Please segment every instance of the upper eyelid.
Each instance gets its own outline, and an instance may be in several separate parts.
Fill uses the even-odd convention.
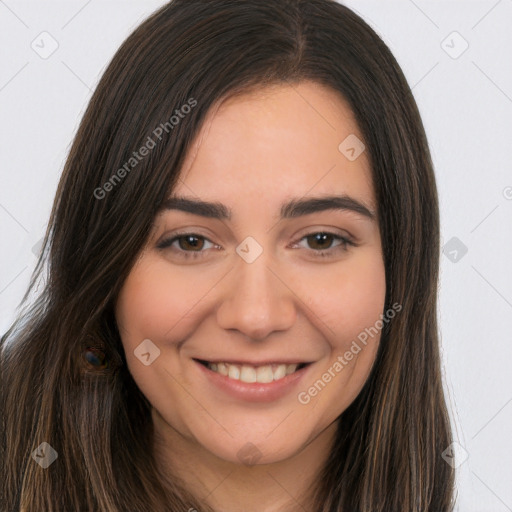
[[[195,236],[203,239],[209,242],[215,246],[218,245],[207,237],[193,232],[186,232],[182,233],[176,233],[169,236],[164,237],[155,245],[158,247],[169,247],[180,238],[188,236]],[[182,252],[194,252],[192,251],[181,251]],[[195,251],[198,252],[204,252],[202,251]]]
[[[332,236],[337,239],[355,243],[352,236],[340,234],[331,231],[325,230],[321,230],[319,231],[309,232],[301,236],[294,242],[292,243],[297,243],[310,236],[313,236],[320,233]]]
[[[308,231],[297,238],[290,244],[294,245],[300,242],[305,238],[320,233],[324,233],[332,236],[345,243],[347,242],[353,245],[357,245],[355,239],[350,235],[343,235],[328,229],[316,229],[318,230]],[[176,232],[164,238],[159,242],[158,241],[157,246],[165,245],[166,247],[170,247],[177,240],[182,237],[189,236],[195,236],[203,239],[209,242],[215,246],[219,246],[205,235],[191,231]],[[180,249],[178,250],[182,252],[194,252],[199,253],[205,251],[184,251]],[[330,250],[331,248],[323,249],[326,251]],[[317,250],[316,252],[321,252],[321,250]]]

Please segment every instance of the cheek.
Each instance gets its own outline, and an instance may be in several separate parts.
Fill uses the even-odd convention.
[[[333,348],[343,348],[359,335],[366,328],[373,326],[383,312],[386,290],[385,269],[379,252],[369,251],[359,251],[357,256],[339,265],[334,265],[329,269],[323,270],[312,275],[312,279],[305,281],[304,277],[294,282],[302,282],[307,288],[305,294],[309,308],[320,319],[325,327],[324,331]]]
[[[170,266],[164,261],[147,260],[134,267],[123,286],[117,302],[116,315],[119,327],[123,336],[123,343],[126,339],[130,344],[140,342],[146,338],[157,340],[162,343],[169,335],[174,339],[178,337],[180,332],[186,332],[188,327],[193,324],[193,319],[198,310],[195,306],[201,298],[206,296],[209,290],[214,286],[216,279],[207,273],[200,279],[190,280],[190,272],[170,270]]]
[[[310,309],[322,322],[322,330],[328,343],[326,356],[316,370],[305,383],[298,396],[299,403],[320,415],[322,425],[328,425],[333,421],[352,403],[366,382],[376,355],[380,339],[380,330],[375,330],[374,326],[380,321],[384,308],[386,287],[384,266],[379,253],[360,252],[357,259],[350,260],[325,276],[321,282],[322,286],[317,286],[317,292],[309,294]],[[316,325],[321,326],[317,319]]]
[[[177,408],[166,407],[171,396],[176,402],[185,401],[188,396],[180,382],[183,378],[182,369],[178,355],[179,342],[186,338],[197,322],[196,316],[201,309],[195,306],[200,298],[206,295],[215,282],[206,277],[198,284],[190,285],[190,276],[184,271],[170,270],[170,265],[163,261],[156,261],[148,256],[140,260],[132,269],[121,290],[116,305],[116,318],[120,332],[129,370],[140,390],[155,408],[165,410],[174,425],[186,430]],[[149,366],[143,365],[134,352],[145,339],[151,340],[161,351]],[[195,413],[199,416],[201,411]]]

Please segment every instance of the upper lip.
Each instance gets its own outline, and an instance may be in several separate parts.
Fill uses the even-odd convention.
[[[296,359],[278,359],[280,358],[262,360],[258,361],[254,361],[226,358],[217,358],[209,359],[199,358],[195,358],[197,361],[211,363],[227,363],[237,365],[259,366],[288,364],[308,364],[312,361],[308,361]]]

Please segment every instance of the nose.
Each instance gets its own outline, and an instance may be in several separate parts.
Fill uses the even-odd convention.
[[[289,283],[272,267],[264,256],[265,252],[255,261],[249,264],[241,259],[237,261],[236,266],[231,273],[223,293],[221,306],[217,309],[217,321],[220,327],[227,330],[236,330],[252,340],[262,340],[268,337],[273,331],[285,331],[293,326],[296,316],[295,296]]]

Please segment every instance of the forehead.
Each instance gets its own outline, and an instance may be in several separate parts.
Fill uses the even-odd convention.
[[[211,109],[185,160],[178,184],[173,191],[178,195],[192,195],[232,204],[234,211],[257,200],[260,205],[273,209],[282,204],[283,199],[325,194],[345,194],[354,196],[375,208],[370,164],[365,150],[352,162],[339,147],[346,140],[362,140],[362,135],[348,103],[335,91],[314,82],[302,82],[294,85],[273,85],[230,98]]]

